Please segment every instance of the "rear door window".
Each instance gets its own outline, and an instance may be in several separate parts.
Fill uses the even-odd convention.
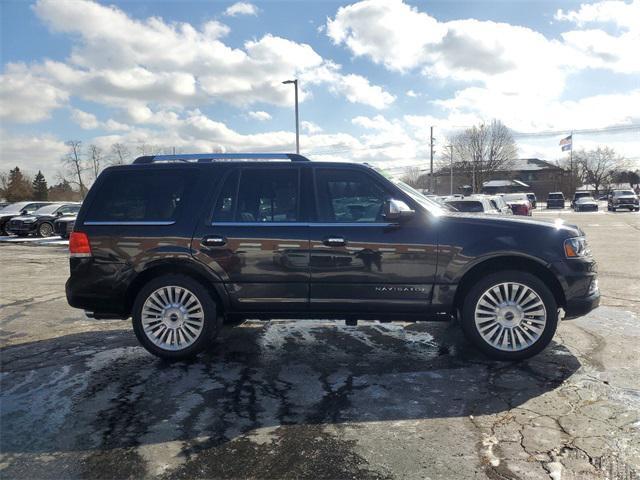
[[[265,223],[296,222],[300,220],[299,207],[300,203],[299,180],[299,168],[247,168],[234,172],[228,176],[217,198],[213,216],[213,222]]]
[[[109,222],[169,222],[177,220],[189,184],[193,183],[195,172],[171,169],[167,170],[132,171],[128,170],[112,172],[107,176],[96,195],[88,212],[86,221]]]

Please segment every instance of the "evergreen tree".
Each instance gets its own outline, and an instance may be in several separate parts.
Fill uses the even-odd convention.
[[[9,175],[8,184],[6,192],[6,199],[10,202],[16,202],[30,200],[33,194],[33,191],[29,179],[24,176],[18,167],[13,168],[15,169],[10,170]]]
[[[39,170],[33,181],[32,186],[34,194],[34,200],[44,201],[48,200],[48,189],[46,180],[44,176]]]

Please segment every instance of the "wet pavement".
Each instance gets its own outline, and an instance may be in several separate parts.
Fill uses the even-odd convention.
[[[0,250],[1,277],[0,326],[1,358],[0,477],[5,478],[300,478],[559,479],[637,479],[640,475],[640,304],[635,303],[640,274],[637,262],[607,260],[612,251],[601,251],[613,274],[603,274],[603,306],[582,319],[562,323],[552,345],[535,358],[519,363],[492,362],[479,354],[466,342],[455,323],[393,323],[361,322],[356,328],[337,322],[252,321],[225,330],[209,350],[192,362],[167,363],[153,357],[137,345],[128,321],[93,321],[67,306],[62,288],[67,272],[65,250],[54,246],[1,245]],[[638,230],[619,228],[618,242],[638,240]],[[603,233],[586,229],[598,258]]]

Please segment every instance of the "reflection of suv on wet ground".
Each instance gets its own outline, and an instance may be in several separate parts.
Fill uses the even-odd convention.
[[[458,317],[468,338],[487,354],[500,359],[522,359],[541,351],[552,340],[562,307],[567,317],[580,316],[599,305],[596,266],[581,230],[573,226],[509,217],[482,217],[451,212],[402,183],[391,181],[370,166],[342,163],[312,162],[296,154],[198,154],[141,157],[131,165],[107,168],[98,178],[83,204],[70,239],[71,274],[66,286],[68,302],[95,318],[132,317],[135,334],[146,349],[164,358],[185,358],[202,350],[219,331],[223,319],[254,318],[311,318],[404,320]]]
[[[633,191],[629,189],[630,190],[613,190],[612,193],[608,196],[607,205],[607,209],[610,211],[615,211],[619,208],[623,208],[631,210],[639,211],[640,207],[638,197]]]

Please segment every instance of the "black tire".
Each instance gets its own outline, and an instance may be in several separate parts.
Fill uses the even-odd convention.
[[[132,318],[133,329],[138,340],[145,349],[154,355],[167,360],[180,360],[192,358],[208,346],[221,330],[221,319],[216,302],[212,297],[210,293],[201,283],[186,275],[178,274],[170,274],[155,278],[147,283],[139,292],[133,305]],[[187,290],[193,294],[201,304],[204,315],[202,330],[193,343],[183,349],[173,350],[162,348],[154,343],[145,333],[142,320],[142,309],[146,299],[161,287],[176,286]]]
[[[489,357],[499,360],[516,361],[532,357],[543,350],[553,338],[557,327],[558,319],[558,307],[554,295],[539,277],[526,272],[515,270],[505,270],[488,275],[480,279],[467,293],[463,301],[461,319],[462,327],[466,337],[480,350]],[[494,347],[484,339],[478,330],[475,320],[475,310],[481,296],[491,287],[508,282],[518,283],[531,289],[539,296],[543,303],[546,311],[546,322],[542,332],[536,341],[524,349],[511,351],[502,350]]]
[[[37,232],[37,236],[42,237],[47,237],[52,236],[55,232],[54,233],[54,228],[52,224],[47,222],[43,222],[40,226],[38,226]]]

